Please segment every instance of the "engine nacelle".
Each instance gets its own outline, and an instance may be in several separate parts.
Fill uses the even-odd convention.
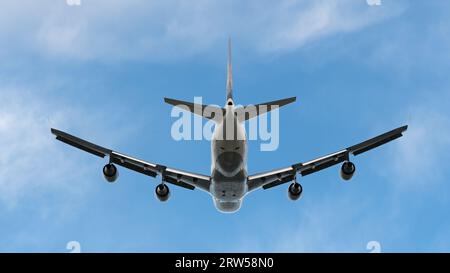
[[[112,183],[116,181],[119,175],[119,173],[117,167],[113,164],[109,163],[111,164],[106,164],[103,168],[103,173],[104,177],[108,182]]]
[[[170,191],[168,186],[164,184],[160,184],[156,187],[155,192],[156,196],[159,200],[160,201],[164,202],[168,200],[170,196]]]
[[[298,183],[293,183],[289,186],[288,191],[288,197],[292,200],[294,201],[299,199],[301,196],[303,190],[301,185]]]
[[[355,165],[351,162],[349,161],[347,161],[343,163],[341,167],[340,174],[342,179],[347,181],[351,179],[352,178],[354,174],[356,169]]]

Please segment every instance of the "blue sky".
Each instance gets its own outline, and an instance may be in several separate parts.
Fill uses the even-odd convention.
[[[450,38],[449,3],[443,0],[429,1],[382,0],[381,6],[370,6],[363,0],[329,1],[197,1],[193,4],[182,1],[130,1],[82,0],[81,6],[68,6],[64,1],[1,1],[0,14],[0,252],[65,252],[68,241],[79,241],[83,252],[177,252],[181,251],[200,252],[277,252],[367,252],[366,243],[378,240],[383,252],[450,251],[450,202],[448,178],[450,119],[448,104],[450,100]],[[116,184],[105,183],[100,172],[105,161],[54,141],[48,128],[55,127],[142,159],[204,174],[210,172],[210,143],[206,141],[175,141],[170,137],[171,108],[163,103],[164,96],[187,100],[202,95],[204,103],[223,104],[225,99],[226,43],[228,36],[232,36],[235,99],[242,104],[256,103],[297,95],[297,102],[280,110],[280,146],[276,152],[259,152],[259,141],[250,142],[249,173],[287,166],[335,151],[406,123],[410,126],[404,138],[353,159],[358,171],[351,182],[342,182],[337,166],[301,179],[305,195],[295,203],[287,199],[287,185],[266,191],[260,190],[247,196],[240,211],[230,215],[217,212],[210,197],[203,192],[172,187],[172,199],[166,203],[157,202],[153,193],[157,180],[123,169]]]

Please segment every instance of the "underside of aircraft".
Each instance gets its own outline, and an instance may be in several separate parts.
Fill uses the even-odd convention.
[[[318,158],[277,169],[257,174],[247,175],[247,144],[244,123],[249,120],[296,101],[295,97],[258,104],[251,107],[236,107],[233,98],[233,88],[231,58],[231,47],[229,43],[227,74],[227,93],[225,107],[202,105],[173,99],[165,98],[165,102],[176,107],[179,107],[208,119],[213,120],[216,124],[214,137],[212,141],[212,171],[209,176],[177,169],[164,165],[142,160],[95,144],[56,129],[50,129],[58,140],[92,154],[103,158],[107,157],[109,161],[103,168],[103,175],[108,182],[115,182],[119,174],[117,165],[152,177],[161,176],[161,183],[155,187],[156,197],[161,201],[167,201],[170,195],[169,184],[192,190],[197,188],[209,193],[212,197],[217,209],[222,212],[235,212],[240,208],[245,195],[260,188],[265,190],[291,182],[288,188],[288,195],[290,199],[295,200],[299,199],[303,191],[302,187],[296,177],[309,175],[341,163],[340,172],[342,179],[350,181],[356,170],[355,164],[350,161],[350,156],[356,156],[401,137],[407,129],[406,125],[397,128],[357,144]],[[236,129],[231,139],[221,139],[226,133],[228,123],[233,123]]]

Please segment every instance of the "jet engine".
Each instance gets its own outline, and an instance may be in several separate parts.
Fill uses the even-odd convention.
[[[160,202],[161,201],[164,202],[168,200],[170,196],[170,191],[168,186],[164,184],[160,184],[156,187],[155,192],[156,196]]]
[[[351,179],[354,174],[356,169],[355,165],[351,162],[349,161],[347,161],[342,164],[340,172],[341,178],[347,181]]]
[[[294,201],[299,199],[302,193],[302,186],[298,183],[295,182],[290,185],[288,189],[288,197],[292,200]]]
[[[116,181],[119,175],[119,173],[117,168],[114,164],[108,163],[110,164],[106,164],[103,168],[103,173],[104,177],[108,182],[112,183]]]

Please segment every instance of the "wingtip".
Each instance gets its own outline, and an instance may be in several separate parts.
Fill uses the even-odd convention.
[[[397,128],[393,130],[402,135],[406,130],[407,132],[408,126],[409,125],[404,125],[402,126]]]
[[[285,100],[287,103],[288,104],[296,102],[296,98],[297,99],[294,95],[294,97],[290,97],[285,99]]]
[[[172,104],[176,102],[177,102],[177,100],[166,97],[164,97],[164,102],[168,104]]]

